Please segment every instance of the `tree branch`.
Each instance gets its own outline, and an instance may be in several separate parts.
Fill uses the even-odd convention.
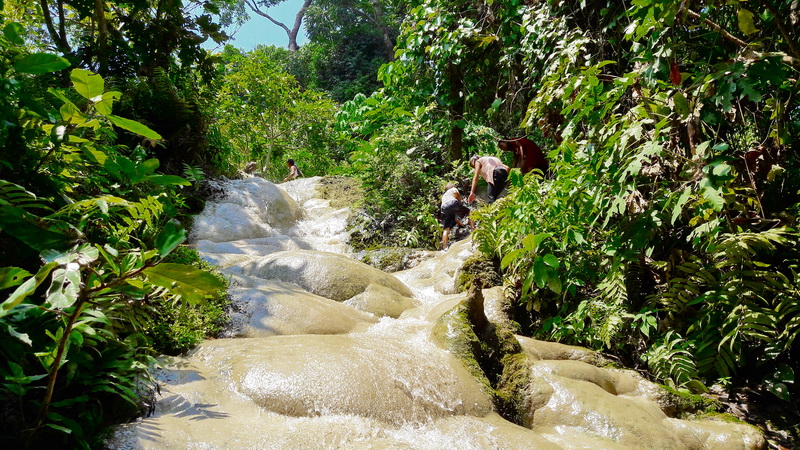
[[[791,53],[794,58],[800,58],[800,50],[798,50],[798,47],[787,31],[786,27],[780,19],[780,13],[771,1],[767,0],[758,0],[762,5],[771,12],[779,30],[787,43],[789,47]]]
[[[259,15],[268,19],[276,25],[284,29],[289,36],[290,32],[289,28],[284,24],[278,21],[265,12],[263,12],[259,9],[257,4],[256,4],[255,0],[245,0],[245,4],[254,12]]]
[[[690,9],[686,8],[687,13],[691,18],[702,20],[707,26],[713,30],[718,32],[726,39],[741,47],[747,47],[748,44],[735,36],[734,36],[724,29],[719,25],[707,18],[704,19],[700,14]]]

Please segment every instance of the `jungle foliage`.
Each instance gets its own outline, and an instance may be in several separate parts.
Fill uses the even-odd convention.
[[[382,180],[371,190],[389,192],[406,183],[381,174],[378,153],[394,168],[407,152],[419,166],[424,164],[418,149],[431,149],[438,163],[455,167],[471,153],[491,153],[492,139],[521,129],[546,147],[555,175],[551,181],[534,172],[524,177],[513,171],[510,195],[476,214],[480,225],[474,236],[482,251],[502,262],[508,288],[518,300],[530,334],[609,351],[662,380],[703,392],[709,384],[738,382],[769,392],[786,405],[796,404],[800,319],[796,218],[800,199],[797,150],[800,115],[798,72],[800,68],[800,4],[796,1],[707,1],[647,0],[617,1],[492,1],[467,3],[444,0],[413,1],[398,41],[396,60],[381,68],[382,91],[347,103],[338,118],[362,142],[350,159],[367,162],[365,179]],[[386,146],[382,144],[399,129],[407,142]],[[385,210],[406,210],[397,198]],[[427,178],[427,187],[436,186],[437,178]]]
[[[213,83],[203,91],[207,100],[206,113],[214,122],[214,127],[229,143],[224,149],[224,172],[233,172],[244,167],[248,161],[255,161],[262,176],[273,181],[281,181],[287,174],[285,163],[287,158],[295,159],[304,176],[322,175],[333,171],[345,157],[342,137],[334,128],[334,117],[337,106],[325,93],[303,88],[289,71],[294,66],[289,52],[273,47],[259,47],[251,52],[243,53],[228,46],[221,56],[220,73]]]
[[[139,413],[142,393],[151,388],[147,370],[158,350],[174,345],[158,336],[151,318],[196,308],[220,310],[224,302],[224,280],[200,268],[196,255],[175,263],[166,258],[186,239],[186,229],[174,218],[186,215],[186,196],[193,188],[187,178],[157,172],[160,164],[144,145],[124,146],[118,140],[156,146],[163,137],[147,126],[116,113],[124,94],[106,88],[106,79],[81,67],[72,69],[70,59],[52,53],[27,50],[25,25],[0,17],[0,119],[4,123],[0,135],[0,267],[0,334],[2,338],[0,373],[0,441],[8,448],[55,446],[66,447],[98,447],[105,427]],[[182,348],[216,329],[209,323],[200,325],[178,316],[177,323],[201,332],[181,339]],[[193,181],[202,178],[200,169],[186,166]],[[70,88],[62,88],[65,78]]]

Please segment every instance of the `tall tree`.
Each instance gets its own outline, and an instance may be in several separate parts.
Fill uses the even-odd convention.
[[[270,20],[274,24],[286,31],[289,42],[287,48],[291,51],[295,51],[299,50],[299,46],[297,42],[297,37],[307,10],[312,3],[312,0],[305,0],[296,15],[294,23],[291,28],[274,18],[267,10],[267,8],[283,3],[286,0],[265,0],[261,1],[251,0],[244,0],[246,5],[255,13]]]

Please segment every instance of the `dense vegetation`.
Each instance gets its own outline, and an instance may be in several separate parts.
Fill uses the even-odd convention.
[[[204,39],[226,40],[219,27],[241,12],[241,2],[180,2],[148,0],[133,3],[5,0],[0,18],[0,147],[0,331],[3,335],[0,394],[1,442],[15,447],[56,441],[68,446],[96,446],[105,426],[136,413],[148,385],[146,368],[158,353],[179,353],[218,331],[225,318],[224,282],[183,245],[192,214],[202,208],[207,177],[234,176],[248,166],[274,182],[286,176],[285,158],[294,158],[306,175],[343,174],[361,181],[366,201],[354,224],[358,246],[436,247],[441,231],[435,214],[445,182],[469,183],[471,153],[511,157],[496,147],[497,138],[528,135],[548,151],[553,175],[512,173],[508,196],[474,213],[480,224],[474,236],[482,252],[501,268],[507,294],[515,300],[520,333],[601,349],[663,382],[701,392],[714,383],[733,391],[745,386],[774,401],[790,423],[796,416],[800,316],[796,219],[800,206],[800,177],[797,147],[800,128],[800,4],[795,0],[486,1],[416,0],[409,3],[318,1],[306,12],[310,44],[293,51],[264,46],[246,53],[231,47],[213,55],[201,49]]]
[[[410,177],[386,171],[406,160],[418,172],[433,163],[438,174],[453,176],[468,153],[487,153],[493,137],[515,133],[531,135],[548,149],[555,176],[549,181],[538,175],[514,176],[510,196],[476,215],[480,224],[475,237],[482,251],[501,262],[509,294],[517,298],[519,323],[525,333],[607,351],[663,380],[701,392],[715,382],[732,388],[747,385],[782,403],[788,425],[796,422],[799,320],[796,217],[800,200],[797,150],[800,115],[798,92],[800,9],[797,2],[737,2],[642,0],[627,2],[503,2],[467,3],[432,0],[414,3],[398,40],[397,58],[378,72],[386,87],[369,97],[358,97],[344,106],[339,118],[364,142],[350,157],[370,171],[366,182],[384,203],[384,211],[406,211],[407,196],[392,196]],[[421,204],[413,206],[420,216],[410,225],[429,232]],[[422,184],[432,191],[439,180],[426,176]]]

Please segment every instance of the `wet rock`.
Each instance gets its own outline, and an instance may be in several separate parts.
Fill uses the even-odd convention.
[[[539,340],[517,335],[517,339],[524,350],[533,360],[573,360],[580,361],[597,366],[605,366],[609,362],[597,352],[581,347]]]
[[[193,240],[209,240],[215,242],[221,242],[252,238],[274,236],[294,225],[303,215],[302,211],[294,200],[284,191],[268,181],[255,177],[241,180],[231,180],[224,184],[225,197],[217,201],[208,202],[202,212],[196,216],[191,236]]]
[[[407,296],[401,295],[393,289],[376,284],[369,284],[365,291],[345,301],[345,304],[362,311],[368,312],[380,317],[389,316],[387,317],[398,318],[405,311],[418,306],[418,302],[414,299]]]
[[[276,335],[303,334],[341,334],[350,332],[360,326],[378,321],[373,315],[362,312],[335,301],[309,293],[292,284],[273,281],[268,283],[263,281],[257,287],[233,288],[230,293],[238,312],[232,321],[238,325],[226,335],[231,336],[256,337],[264,337]]]
[[[403,283],[394,277],[370,266],[338,254],[312,251],[294,251],[292,252],[277,252],[242,266],[242,274],[265,279],[275,279],[296,284],[310,292],[337,301],[344,301],[364,292],[372,284],[393,290],[400,296],[411,297],[412,293]]]
[[[410,347],[367,335],[331,336],[280,336],[269,339],[235,339],[212,341],[202,344],[192,356],[228,375],[235,388],[265,410],[292,417],[348,414],[375,419],[394,424],[426,422],[432,418],[466,414],[481,417],[491,413],[491,402],[471,376],[453,356],[433,346]]]

